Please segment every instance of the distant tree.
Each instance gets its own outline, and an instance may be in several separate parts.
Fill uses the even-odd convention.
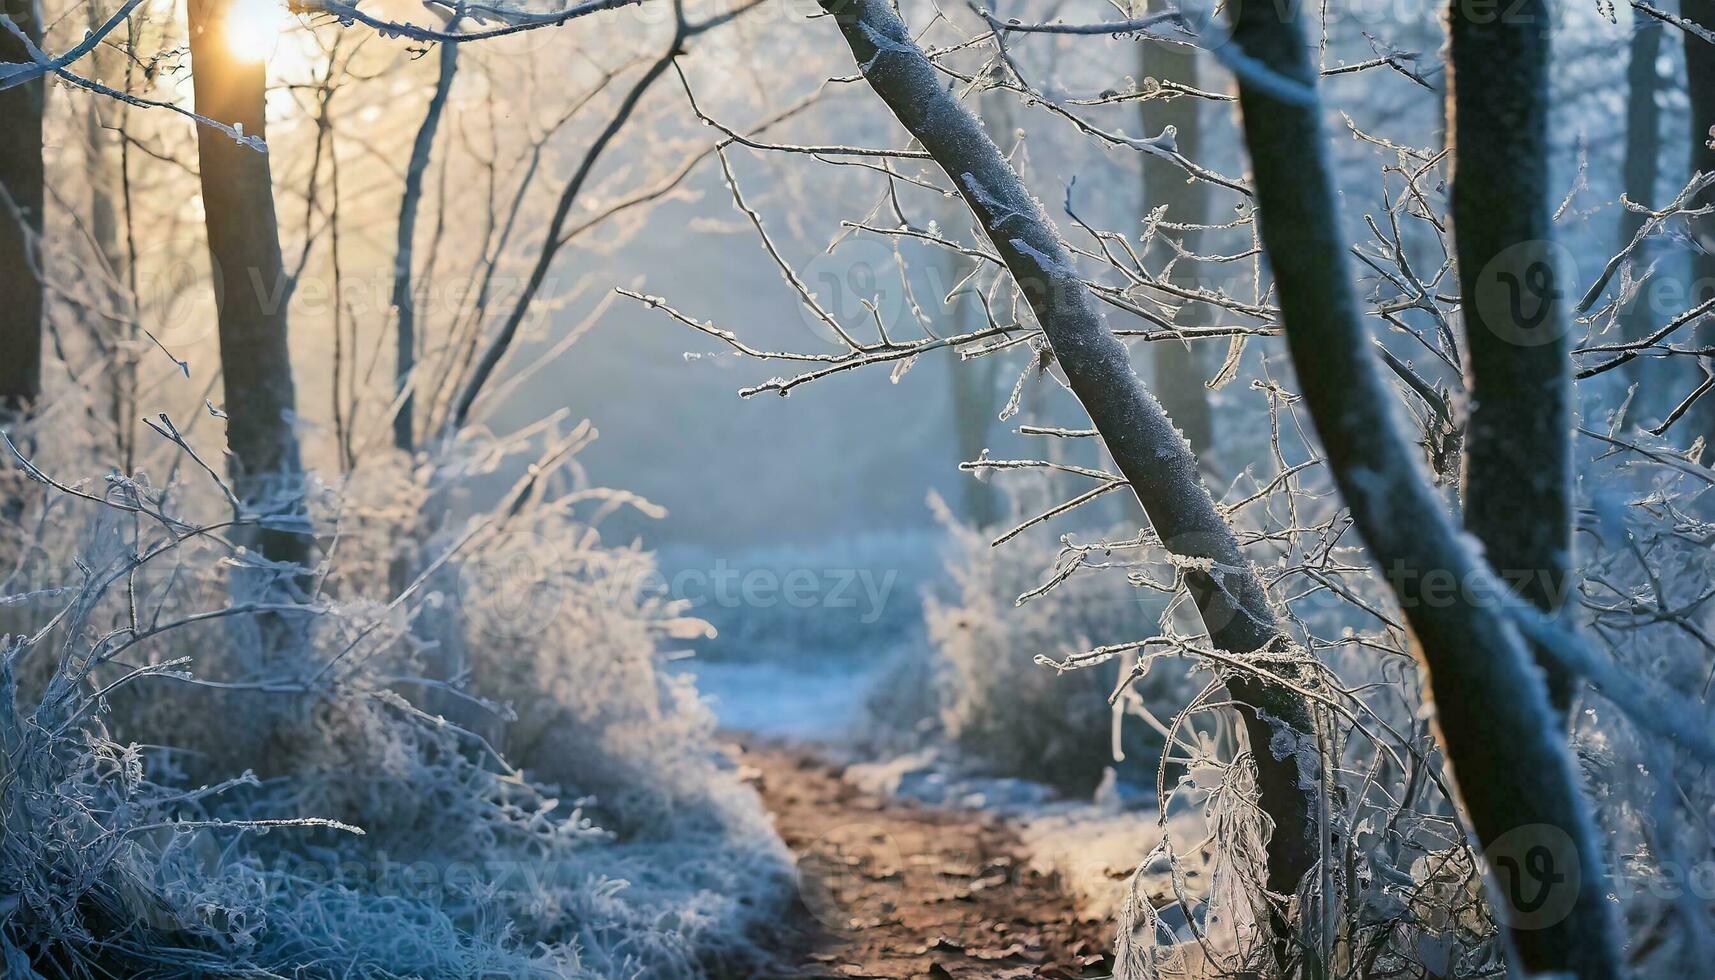
[[[414,239],[425,174],[428,168],[436,136],[457,73],[459,44],[445,43],[440,46],[436,87],[418,129],[407,166],[396,228],[396,239],[391,300],[396,323],[396,395],[398,399],[393,425],[395,447],[409,453],[415,448],[415,400],[412,377],[416,362],[417,334],[413,282]]]
[[[1154,391],[1205,467],[1215,444],[1215,423],[1207,386],[1206,341],[1162,342],[1152,345]],[[1208,183],[1188,179],[1182,168],[1150,154],[1138,154],[1143,170],[1143,204],[1146,215],[1157,208],[1167,207],[1165,221],[1188,225],[1206,224],[1210,208]],[[1169,96],[1141,101],[1144,136],[1155,136],[1171,125],[1175,131],[1178,152],[1198,160],[1203,139],[1198,97]],[[1193,88],[1198,84],[1197,49],[1189,45],[1144,42],[1138,46],[1142,55],[1140,76]],[[1171,261],[1172,249],[1160,240],[1164,236],[1177,239],[1182,248],[1194,252],[1203,246],[1205,236],[1200,231],[1188,229],[1178,232],[1160,231],[1152,257]],[[1204,305],[1175,298],[1169,304],[1178,308],[1174,323],[1191,326],[1202,325],[1209,319]],[[1188,290],[1200,286],[1197,261],[1185,260],[1172,263],[1169,281]]]
[[[987,358],[966,364],[955,358],[949,362],[950,393],[956,449],[962,462],[977,460],[989,446],[999,411],[996,389],[1000,379],[998,358]],[[980,529],[991,527],[1005,518],[1004,502],[993,481],[985,479],[962,480],[963,519]],[[998,146],[1003,146],[1011,129],[1010,99],[1002,93],[982,93],[983,123]],[[979,288],[974,278],[955,301],[954,315],[961,331],[986,323],[987,314],[981,299],[971,293]],[[960,284],[960,278],[968,272],[966,259],[954,253],[944,254],[949,286]],[[969,213],[960,201],[949,202],[949,223],[967,223]]]
[[[137,366],[133,343],[136,337],[135,287],[129,253],[134,231],[130,221],[130,197],[128,191],[127,107],[109,98],[91,98],[84,107],[85,155],[89,197],[89,238],[101,265],[87,276],[94,281],[103,307],[87,326],[107,362],[111,383],[109,414],[122,473],[135,470],[137,414]],[[100,45],[91,52],[88,65],[94,80],[120,90],[130,87],[127,78],[135,69],[134,63],[114,46]],[[105,0],[90,0],[86,9],[90,31],[99,30],[112,13]]]
[[[1654,204],[1661,157],[1661,112],[1657,101],[1661,88],[1661,74],[1658,66],[1664,29],[1661,24],[1634,11],[1634,25],[1628,48],[1626,128],[1623,171],[1624,193],[1632,204],[1648,208]],[[1638,341],[1653,329],[1649,296],[1654,289],[1654,281],[1643,284],[1635,298],[1621,308],[1619,315],[1623,338]],[[1625,248],[1644,226],[1645,214],[1628,209],[1621,211],[1618,233],[1618,248]],[[1641,383],[1645,362],[1640,359],[1628,364],[1627,379],[1633,383]],[[1651,261],[1650,239],[1646,239],[1636,264],[1646,270]],[[1648,400],[1649,390],[1640,386],[1636,398]]]
[[[212,126],[197,126],[200,181],[215,294],[229,454],[235,491],[245,506],[265,519],[254,537],[259,552],[270,560],[308,565],[311,539],[304,531],[290,527],[304,517],[299,443],[293,427],[296,405],[287,334],[287,307],[291,286],[283,266],[267,153]],[[226,33],[232,0],[191,0],[188,9],[195,111],[258,139],[265,137],[265,64],[236,55]]]
[[[1512,928],[1509,940],[1524,973],[1597,979],[1621,976],[1619,942],[1606,897],[1601,847],[1544,682],[1505,598],[1507,590],[1458,532],[1395,418],[1395,401],[1381,377],[1350,275],[1317,91],[1317,73],[1301,30],[1301,6],[1250,3],[1239,6],[1232,40],[1256,66],[1240,73],[1239,101],[1254,179],[1262,243],[1273,272],[1288,343],[1300,387],[1341,492],[1372,557],[1385,569],[1406,616],[1432,692],[1438,735],[1478,842],[1496,869],[1540,851],[1580,867],[1582,884],[1565,897],[1565,916],[1540,928]],[[1514,85],[1542,86],[1548,55],[1548,14],[1544,3],[1526,2],[1512,16],[1493,18],[1478,38],[1454,10],[1454,68],[1479,66],[1481,81],[1455,107],[1488,97],[1514,100],[1509,127],[1484,134],[1504,161],[1527,167],[1548,104],[1540,91],[1496,93]],[[1562,893],[1523,893],[1494,888],[1503,923],[1516,922],[1525,902],[1562,900]],[[1427,575],[1450,575],[1459,587],[1452,596],[1415,591]],[[1560,513],[1553,502],[1541,510],[1514,510],[1520,523],[1558,522]],[[1532,453],[1515,462],[1518,469],[1560,466],[1557,449],[1544,460]],[[1514,437],[1487,425],[1472,431],[1471,441]],[[1556,470],[1516,477],[1535,481],[1566,480],[1567,472]],[[1532,208],[1543,187],[1536,185],[1520,208]],[[1469,175],[1482,155],[1455,164]],[[1455,144],[1470,152],[1476,140],[1462,137]],[[1505,213],[1493,215],[1500,228],[1511,228]],[[1465,267],[1465,278],[1483,271]]]
[[[44,189],[43,122],[46,91],[45,81],[40,77],[0,90],[0,414],[19,414],[32,406],[41,393],[43,286],[37,241],[43,230]],[[3,0],[3,11],[34,45],[42,40],[42,22],[36,0]],[[10,31],[0,28],[0,62],[22,63],[33,60],[25,43]]]
[[[974,367],[951,361],[949,377],[953,427],[957,452],[961,461],[976,460],[988,448],[997,410],[995,391],[998,374],[995,367],[999,362],[992,359]],[[981,530],[997,524],[1003,516],[1000,495],[991,481],[979,479],[962,480],[962,518]],[[977,301],[967,297],[961,300],[958,308],[961,316],[969,316]]]
[[[466,424],[477,401],[514,345],[526,318],[545,285],[557,254],[571,239],[565,233],[567,222],[598,161],[622,132],[651,88],[665,77],[690,40],[748,10],[752,4],[733,8],[696,23],[687,20],[684,0],[673,0],[674,31],[665,51],[639,75],[612,112],[599,134],[588,145],[576,169],[562,188],[523,287],[503,321],[464,377],[442,428],[445,433],[455,432]],[[602,5],[585,3],[567,8],[563,14],[594,9]]]
[[[1690,110],[1689,114],[1690,136],[1689,168],[1691,173],[1715,173],[1715,42],[1708,35],[1715,33],[1715,0],[1681,0],[1680,11],[1685,20],[1702,29],[1704,36],[1689,30],[1682,32]],[[1715,293],[1715,214],[1693,219],[1692,228],[1696,244],[1691,251],[1691,279],[1693,291],[1686,304],[1689,309]],[[1702,436],[1706,442],[1715,442],[1715,398],[1707,395],[1697,402],[1697,423],[1687,438]],[[1715,346],[1715,323],[1706,318],[1698,339],[1700,347]],[[1715,189],[1708,189],[1693,203],[1715,207]],[[1705,369],[1715,374],[1706,357]]]

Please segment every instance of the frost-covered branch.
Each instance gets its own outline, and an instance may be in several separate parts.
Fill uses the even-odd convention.
[[[330,15],[346,26],[360,23],[374,29],[384,37],[399,37],[417,41],[454,44],[478,41],[561,25],[591,14],[623,7],[640,5],[645,0],[584,0],[557,11],[537,12],[486,5],[444,4],[456,14],[463,13],[475,22],[500,21],[502,26],[473,31],[437,30],[406,22],[376,17],[343,0],[291,0],[289,8],[296,13]]]
[[[0,62],[0,92],[50,74],[58,74],[89,54],[122,24],[144,0],[128,0],[97,28],[87,33],[83,39],[59,56],[48,56],[38,46],[36,40],[9,15],[0,12],[0,29],[17,39],[30,60],[22,62]]]

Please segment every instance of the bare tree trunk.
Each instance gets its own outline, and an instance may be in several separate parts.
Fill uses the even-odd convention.
[[[99,274],[107,287],[100,292],[105,304],[105,323],[89,325],[108,360],[107,369],[113,382],[108,417],[113,428],[120,472],[131,473],[135,465],[136,391],[136,368],[131,341],[135,332],[133,298],[126,287],[129,260],[121,245],[118,202],[124,191],[123,156],[111,152],[110,128],[123,129],[124,106],[105,97],[86,100],[85,127],[88,157],[87,176],[90,192],[89,234],[105,266]],[[114,53],[103,44],[91,51],[88,61],[94,80],[122,90],[127,88],[122,78],[114,78]],[[91,0],[87,12],[92,31],[110,16],[104,0]]]
[[[43,78],[0,91],[0,418],[25,413],[41,394],[42,319],[44,306],[37,242],[43,230],[44,180],[42,130],[46,90]],[[4,12],[36,43],[42,39],[42,26],[35,0],[4,0]],[[0,62],[31,62],[25,45],[8,30],[0,30]]]
[[[1187,572],[1187,587],[1216,647],[1241,654],[1280,648],[1284,642],[1265,590],[1200,479],[1195,456],[1133,370],[1128,349],[1112,334],[1094,296],[1079,277],[1057,229],[1005,160],[974,114],[952,97],[887,0],[819,0],[835,18],[870,86],[944,171],[969,206],[1028,301],[1069,382],[1163,542],[1174,553],[1210,560],[1213,570]],[[1304,702],[1287,688],[1236,670],[1224,679],[1242,714],[1257,767],[1262,809],[1275,823],[1269,847],[1268,885],[1274,892],[1292,894],[1320,853],[1312,808],[1317,790],[1314,774],[1320,765],[1312,719]]]
[[[1206,384],[1205,342],[1162,342],[1151,345],[1154,388],[1170,418],[1176,423],[1201,461],[1207,466],[1215,441],[1215,423]],[[1210,205],[1207,183],[1187,180],[1184,170],[1150,154],[1139,154],[1143,170],[1143,201],[1145,212],[1166,205],[1166,221],[1191,224],[1206,224]],[[1198,99],[1185,97],[1141,101],[1144,136],[1152,136],[1171,125],[1176,130],[1178,149],[1187,158],[1197,159],[1202,141]],[[1143,58],[1139,78],[1151,76],[1192,86],[1198,84],[1197,49],[1183,45],[1146,43],[1138,46]],[[1196,288],[1199,263],[1183,260],[1174,264],[1168,279],[1177,285]],[[1207,321],[1207,310],[1202,304],[1182,302],[1174,323],[1191,327]],[[1185,248],[1194,251],[1202,244],[1202,233],[1188,230],[1178,237]],[[1166,260],[1173,256],[1171,248],[1163,244],[1152,251],[1157,259]]]
[[[954,356],[949,363],[955,442],[961,463],[977,459],[987,448],[1000,409],[996,396],[1000,359],[986,356],[968,362]],[[980,530],[990,527],[1005,519],[1003,499],[987,474],[970,473],[962,480],[964,517]],[[1010,97],[987,91],[978,95],[983,108],[982,122],[998,146],[1012,130],[1011,111],[1004,101]],[[984,306],[978,297],[966,294],[957,299],[954,313],[960,331],[975,329],[984,322]],[[943,261],[949,287],[961,281],[965,273],[963,256],[947,252]],[[958,227],[968,222],[968,212],[960,201],[950,201],[943,219],[951,227]],[[974,281],[967,288],[975,290]]]
[[[1715,43],[1682,30],[1690,107],[1689,117],[1691,142],[1689,168],[1692,174],[1715,172]],[[1690,275],[1692,288],[1686,302],[1686,309],[1693,308],[1715,291],[1715,216],[1706,216],[1693,221],[1692,232],[1698,247],[1692,250]],[[1699,435],[1708,443],[1715,443],[1715,396],[1705,395],[1696,403],[1687,442]],[[1685,19],[1710,31],[1715,31],[1715,0],[1681,0],[1680,12]],[[1698,343],[1705,347],[1715,346],[1715,323],[1706,322],[1699,330]],[[1707,205],[1715,204],[1715,189],[1704,193],[1696,203]],[[1705,358],[1705,369],[1715,372],[1715,363]]]
[[[989,357],[966,362],[955,357],[949,362],[953,421],[956,447],[961,463],[977,459],[989,445],[989,439],[997,414],[995,388],[997,358]],[[978,529],[990,528],[1002,519],[1000,498],[992,481],[967,473],[962,481],[963,517]],[[965,296],[959,300],[956,311],[962,325],[970,319],[969,312],[981,307],[975,300]]]
[[[1629,44],[1627,78],[1628,91],[1625,152],[1623,172],[1625,196],[1634,204],[1653,207],[1661,154],[1660,111],[1657,100],[1661,84],[1658,62],[1664,28],[1660,23],[1634,12],[1634,30]],[[1622,306],[1619,317],[1623,340],[1639,340],[1653,329],[1650,298],[1655,286],[1654,280],[1644,283],[1633,301]],[[1618,248],[1625,248],[1641,229],[1646,216],[1636,211],[1621,210],[1618,233]],[[1641,385],[1646,359],[1634,359],[1625,366],[1627,380],[1639,386],[1636,399],[1647,400],[1650,388]],[[1636,253],[1635,267],[1642,271],[1648,267],[1653,251],[1646,243]]]
[[[439,71],[436,88],[418,130],[407,169],[396,231],[396,246],[391,300],[396,320],[396,391],[400,397],[393,427],[395,446],[408,453],[414,450],[414,395],[411,389],[411,377],[416,361],[416,338],[414,296],[412,282],[414,237],[424,175],[429,165],[435,139],[457,68],[459,44],[445,43],[440,46]]]
[[[1354,292],[1315,86],[1317,75],[1297,22],[1305,19],[1297,4],[1247,3],[1238,8],[1233,39],[1252,66],[1240,79],[1240,105],[1259,212],[1261,239],[1274,274],[1288,343],[1304,397],[1345,501],[1374,559],[1387,571],[1434,692],[1436,728],[1474,833],[1494,871],[1491,893],[1520,962],[1528,973],[1563,973],[1588,980],[1621,976],[1619,944],[1607,900],[1601,849],[1544,683],[1508,610],[1505,587],[1461,537],[1397,421],[1397,402],[1376,368],[1369,335]],[[1454,589],[1432,589],[1424,577],[1450,578]],[[1525,11],[1545,17],[1541,3],[1526,3]]]
[[[1563,294],[1575,286],[1559,281],[1550,200],[1549,88],[1550,29],[1546,9],[1535,0],[1525,0],[1524,6],[1498,18],[1458,1],[1449,5],[1451,202],[1456,258],[1461,281],[1469,410],[1463,472],[1464,523],[1483,545],[1490,567],[1515,591],[1544,612],[1559,609],[1569,584],[1572,547],[1571,344]],[[1547,657],[1540,657],[1552,704],[1563,717],[1576,691],[1576,678]]]
[[[510,312],[467,376],[444,424],[444,431],[450,435],[464,426],[476,401],[511,348],[536,297],[546,283],[554,258],[565,242],[561,235],[566,221],[596,163],[627,123],[648,90],[663,77],[684,48],[687,39],[702,28],[694,28],[683,20],[682,11],[677,11],[676,30],[668,49],[645,70],[615,109],[607,124],[587,148],[578,167],[563,189],[550,219],[534,264]]]
[[[267,518],[254,539],[262,555],[274,561],[309,564],[310,537],[286,526],[303,518],[302,466],[294,428],[295,394],[287,340],[289,284],[283,268],[267,154],[209,126],[197,126],[198,156],[205,220],[218,313],[218,335],[225,394],[228,446],[235,490],[248,509]],[[188,8],[195,105],[198,113],[241,129],[246,136],[264,137],[265,64],[235,58],[224,36],[224,18],[231,0],[190,0]]]

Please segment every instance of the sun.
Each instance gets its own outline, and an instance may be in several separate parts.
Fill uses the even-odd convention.
[[[291,19],[283,0],[233,0],[224,22],[224,38],[226,46],[233,56],[247,62],[265,61],[271,57]]]

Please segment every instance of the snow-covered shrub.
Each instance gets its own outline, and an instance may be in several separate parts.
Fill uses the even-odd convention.
[[[1110,701],[1118,681],[1117,664],[1063,673],[1046,663],[1092,647],[1124,641],[1153,630],[1167,605],[1161,597],[1132,585],[1122,570],[1098,569],[1080,575],[1074,587],[1054,589],[1021,602],[1020,597],[1035,591],[1061,545],[1045,532],[1017,538],[1000,548],[991,547],[991,535],[958,523],[940,509],[951,538],[947,563],[951,594],[930,597],[925,606],[928,634],[942,694],[939,716],[944,732],[965,755],[993,773],[1035,779],[1081,793],[1095,789],[1118,752],[1127,757],[1123,775],[1139,782],[1151,782],[1161,742],[1151,728],[1134,721],[1117,729]],[[1144,683],[1143,692],[1164,702],[1182,681],[1166,666]]]
[[[662,640],[695,629],[673,604],[638,596],[631,573],[648,555],[602,545],[594,525],[626,496],[549,479],[588,434],[572,433],[549,462],[493,509],[440,529],[418,526],[423,500],[438,494],[452,511],[463,483],[519,448],[487,443],[448,447],[421,492],[397,459],[379,456],[341,487],[315,487],[310,500],[326,561],[290,608],[253,609],[231,576],[267,573],[224,520],[217,480],[170,447],[161,486],[143,476],[5,489],[23,507],[7,525],[0,678],[0,895],[0,949],[8,975],[315,975],[334,963],[345,977],[693,977],[762,960],[756,940],[790,894],[790,865],[757,799],[708,741],[713,722],[693,691],[657,670]],[[522,530],[574,558],[565,565],[517,565],[516,544]],[[30,456],[41,478],[58,480],[87,456],[49,446]],[[292,621],[292,647],[265,645],[257,619]],[[486,588],[496,568],[519,571],[498,594]]]

